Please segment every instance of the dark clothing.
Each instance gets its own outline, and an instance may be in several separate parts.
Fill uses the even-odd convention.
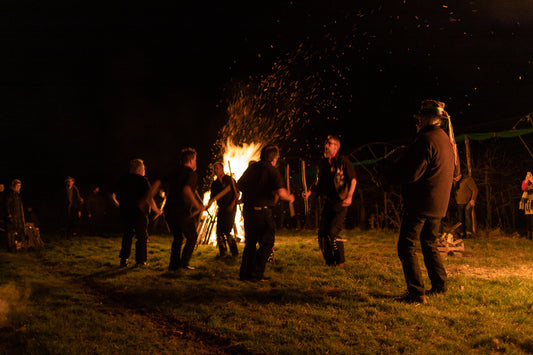
[[[80,217],[82,208],[83,200],[76,185],[73,185],[71,188],[65,187],[63,191],[63,211],[65,234],[68,237],[79,234],[80,228]]]
[[[197,173],[189,167],[185,166],[181,166],[178,170],[167,178],[166,184],[167,198],[166,208],[168,214],[176,214],[176,213],[188,215],[191,213],[193,206],[184,198],[183,190],[185,186],[189,186],[194,194],[197,187]]]
[[[246,236],[239,276],[241,280],[259,280],[263,278],[267,262],[273,250],[275,239],[275,223],[272,214],[272,209],[267,207],[260,209],[250,208],[245,206],[243,211],[245,235]],[[255,247],[259,242],[259,248]]]
[[[186,199],[183,191],[185,186],[189,186],[192,192],[195,193],[197,186],[197,173],[189,167],[185,166],[181,166],[178,170],[169,177],[166,182],[166,191],[168,191],[165,215],[170,229],[174,237],[171,250],[169,270],[176,270],[179,268],[184,268],[188,266],[198,238],[196,227],[197,218],[191,218],[193,207],[190,202]],[[184,236],[186,240],[186,245],[182,248]]]
[[[238,188],[243,194],[242,199],[245,206],[256,206],[261,207],[265,206],[272,207],[277,203],[277,190],[284,187],[284,183],[281,175],[277,169],[269,162],[264,161],[260,161],[251,165],[242,175],[238,182]]]
[[[233,190],[233,186],[234,182],[233,178],[227,175],[222,176],[222,181],[218,178],[212,182],[211,187],[211,197],[215,196],[228,186],[232,187],[229,192],[219,199],[217,200],[217,204],[220,210],[230,210],[235,208],[236,206],[234,202],[235,200],[235,191]]]
[[[459,181],[455,183],[455,200],[457,204],[463,204],[463,205],[468,203],[472,200],[476,201],[478,193],[478,188],[475,182],[472,177],[468,176],[463,176]]]
[[[473,207],[470,203],[471,200],[475,201],[478,194],[478,188],[471,176],[463,176],[459,181],[455,183],[455,199],[457,206],[458,221],[462,223],[461,224],[458,230],[460,237],[462,238],[466,237],[466,234],[473,234],[473,218],[472,220]]]
[[[272,215],[272,211],[271,207],[275,205],[277,198],[277,190],[284,187],[283,180],[279,171],[269,162],[265,161],[261,161],[253,164],[244,172],[238,182],[238,186],[243,195],[244,206],[243,211],[245,235],[245,246],[243,252],[242,262],[239,275],[241,280],[254,280],[261,279],[264,275],[266,264],[274,246],[275,238],[275,223]],[[259,242],[259,249],[255,248]]]
[[[238,256],[238,249],[235,237],[231,233],[234,226],[235,221],[236,209],[228,211],[224,211],[219,208],[217,215],[217,228],[216,226],[217,243],[219,250],[221,256],[225,255],[228,247],[233,257]]]
[[[335,266],[345,263],[344,249],[344,245],[343,241],[339,240],[339,235],[344,225],[347,212],[347,207],[342,206],[342,201],[347,197],[352,180],[356,178],[356,173],[349,159],[345,156],[338,154],[331,159],[327,158],[321,159],[319,163],[317,179],[315,190],[318,196],[324,197],[324,202],[318,232],[318,242],[327,266]]]
[[[22,201],[20,194],[17,191],[9,190],[5,197],[6,224],[8,230],[16,231],[24,235],[24,213]]]
[[[135,246],[135,259],[137,264],[141,264],[147,261],[147,246],[148,236],[147,232],[148,220],[146,213],[139,213],[135,215],[122,215],[123,228],[124,232],[119,258],[124,260],[130,257],[133,238],[135,236],[137,240]]]
[[[140,211],[144,214],[148,212],[147,202],[145,200],[150,189],[150,185],[148,179],[142,175],[130,173],[125,176],[119,181],[117,195],[120,206],[120,213],[123,215],[138,215]]]
[[[473,220],[472,216],[473,210],[473,206],[469,204],[457,204],[457,214],[458,222],[462,223],[458,228],[458,233],[460,238],[465,238],[467,234],[473,234]]]
[[[148,207],[146,199],[150,189],[150,185],[148,179],[142,175],[130,173],[122,178],[119,182],[117,196],[120,206],[120,212],[123,224],[123,229],[124,233],[122,241],[122,248],[120,252],[119,257],[124,260],[129,258],[131,251],[132,240],[135,235],[137,240],[136,244],[135,257],[137,263],[140,264],[147,262],[147,248],[148,234],[147,230],[148,222]]]
[[[169,267],[168,269],[172,271],[189,266],[189,262],[192,256],[198,237],[196,229],[196,223],[197,219],[182,215],[174,216],[168,219],[168,223],[170,230],[174,237],[171,249],[171,253]],[[186,241],[184,247],[183,244],[184,237]]]
[[[166,220],[164,209],[166,202],[166,197],[162,197],[162,196],[158,194],[154,197],[154,201],[156,205],[162,212],[159,216],[156,216],[155,212],[152,212],[152,215],[150,217],[150,230],[152,234],[156,234],[160,235],[169,234],[170,232],[169,227]]]
[[[397,248],[399,257],[401,261],[407,286],[408,293],[415,295],[425,295],[425,288],[423,278],[416,253],[416,241],[420,238],[421,247],[424,258],[424,261],[432,287],[437,290],[446,290],[447,286],[446,283],[447,275],[437,247],[437,240],[439,233],[441,218],[435,218],[423,217],[419,215],[412,215],[406,212],[403,216]]]
[[[319,247],[322,252],[326,265],[331,266],[342,264],[345,262],[344,251],[344,242],[338,238],[343,227],[347,212],[347,207],[343,207],[341,203],[339,202],[334,205],[326,202],[322,210],[318,234]]]
[[[225,255],[228,246],[233,257],[238,255],[238,250],[235,238],[231,233],[234,226],[236,211],[236,206],[235,199],[236,195],[233,187],[235,183],[232,177],[224,175],[221,180],[217,178],[211,185],[211,197],[214,197],[228,186],[231,187],[229,192],[219,199],[217,201],[218,208],[217,215],[217,228],[216,226],[217,243],[219,250],[221,256]]]
[[[317,180],[315,189],[318,196],[322,196],[332,204],[339,202],[345,199],[347,196],[352,180],[356,178],[355,170],[348,157],[338,154],[330,160],[329,158],[324,158],[320,160],[318,168]]]
[[[16,242],[22,243],[25,239],[25,223],[23,206],[21,197],[19,193],[12,190],[7,190],[5,197],[5,214],[7,246],[8,250],[13,251],[16,249]]]
[[[87,218],[88,225],[91,233],[95,235],[102,235],[105,223],[106,209],[105,205],[105,201],[102,195],[98,192],[94,190],[87,198],[86,208]]]
[[[429,217],[441,218],[445,216],[448,206],[454,174],[454,154],[448,135],[438,126],[427,126],[420,131],[407,149],[404,156],[395,164],[390,180],[402,185],[402,192],[404,203],[404,210],[410,213],[420,214]]]
[[[425,291],[424,284],[416,254],[415,239],[420,239],[424,261],[433,288],[437,290],[446,290],[446,273],[436,243],[439,231],[441,219],[446,215],[449,201],[455,168],[453,148],[448,136],[439,126],[427,126],[422,128],[406,151],[404,156],[394,165],[389,180],[401,183],[404,202],[404,210],[398,243],[398,255],[401,260],[409,294],[424,295]]]

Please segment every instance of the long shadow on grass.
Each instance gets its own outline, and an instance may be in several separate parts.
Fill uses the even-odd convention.
[[[252,304],[277,304],[281,305],[294,304],[318,303],[323,304],[337,304],[339,299],[349,299],[356,302],[365,302],[369,299],[364,296],[350,294],[344,290],[337,288],[320,288],[314,289],[308,288],[304,289],[284,286],[254,285],[243,283],[243,285],[230,288],[205,285],[188,285],[186,289],[164,286],[160,288],[155,287],[130,289],[116,293],[120,300],[133,307],[147,308],[156,308],[167,307],[171,309],[175,307],[193,306],[201,304],[206,305],[221,306],[238,303],[244,306]],[[111,297],[115,297],[108,290],[106,294]],[[90,287],[97,287],[98,281]]]

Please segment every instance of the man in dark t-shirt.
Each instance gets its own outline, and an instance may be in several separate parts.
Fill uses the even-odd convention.
[[[327,137],[324,148],[324,157],[319,161],[317,179],[307,194],[304,194],[303,198],[308,198],[313,190],[320,196],[324,198],[324,202],[322,210],[318,233],[319,246],[327,266],[344,267],[345,263],[344,248],[344,243],[339,237],[340,232],[344,226],[348,207],[352,204],[352,197],[357,183],[355,171],[348,157],[339,154],[340,140],[337,136],[332,135]]]
[[[236,184],[232,177],[224,173],[224,168],[222,162],[216,162],[213,167],[217,179],[211,183],[211,199],[209,205],[216,199],[218,207],[217,216],[217,225],[216,229],[217,243],[221,257],[225,255],[228,246],[233,257],[238,256],[238,250],[235,238],[231,234],[234,224],[237,205],[237,199]]]
[[[243,209],[245,234],[245,244],[239,278],[244,281],[258,281],[263,280],[266,264],[274,246],[275,238],[275,224],[272,214],[272,208],[277,201],[277,197],[290,202],[294,202],[294,196],[288,192],[284,185],[281,175],[275,166],[279,157],[279,151],[276,145],[268,145],[261,150],[261,160],[249,166],[238,181],[238,187],[243,194],[242,198],[244,205]],[[260,249],[255,249],[258,242]]]
[[[162,213],[155,204],[153,198],[151,185],[145,175],[145,166],[143,160],[139,159],[133,159],[130,162],[129,174],[120,179],[118,186],[117,197],[120,208],[120,213],[123,224],[124,232],[122,243],[122,247],[119,255],[121,266],[127,266],[129,255],[130,257],[133,237],[137,239],[135,252],[136,266],[140,267],[146,265],[147,259],[147,247],[148,235],[147,231],[149,207],[157,214]],[[156,185],[160,185],[158,181]]]
[[[177,171],[170,176],[166,182],[168,193],[166,208],[166,216],[169,227],[174,237],[171,249],[171,253],[169,267],[169,271],[176,271],[181,268],[187,270],[195,269],[188,264],[192,255],[197,241],[196,218],[204,209],[202,203],[197,199],[196,195],[197,181],[196,164],[197,152],[192,148],[186,148],[181,151],[181,164]],[[186,240],[185,246],[182,248],[184,236]]]

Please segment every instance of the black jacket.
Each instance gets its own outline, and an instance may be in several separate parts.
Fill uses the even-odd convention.
[[[426,126],[416,135],[413,141],[407,148],[406,152],[396,163],[391,170],[388,180],[402,185],[402,191],[405,212],[417,214],[428,217],[441,218],[446,215],[452,186],[455,167],[453,148],[448,136],[439,126]]]

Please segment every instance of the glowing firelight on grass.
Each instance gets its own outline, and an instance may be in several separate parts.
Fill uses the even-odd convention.
[[[237,182],[252,161],[259,161],[262,144],[253,142],[249,144],[235,145],[229,137],[225,144],[223,157],[224,169],[225,174],[231,175]],[[207,210],[203,212],[199,225],[198,234],[202,244],[211,244],[216,245],[216,222],[217,204],[213,203]],[[235,219],[235,225],[233,232],[234,237],[244,240],[244,232],[242,212],[242,204],[238,204]],[[211,197],[209,191],[203,195],[203,202],[206,207]]]

